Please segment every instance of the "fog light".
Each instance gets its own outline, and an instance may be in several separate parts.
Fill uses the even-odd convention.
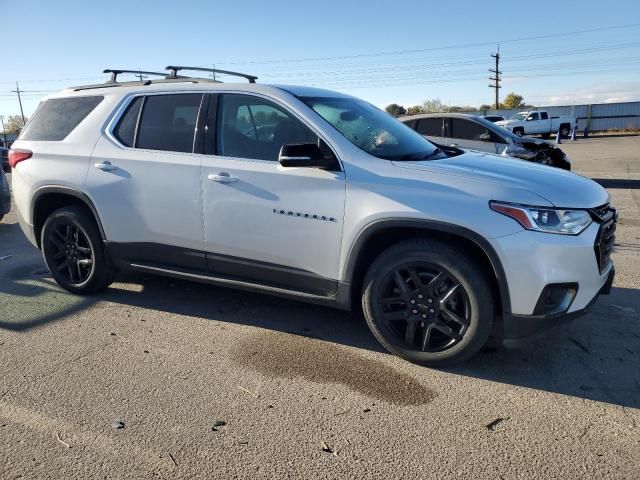
[[[561,284],[550,284],[545,286],[540,296],[533,313],[535,315],[545,315],[545,316],[563,313],[568,310],[576,296],[578,289],[578,283],[563,283]]]

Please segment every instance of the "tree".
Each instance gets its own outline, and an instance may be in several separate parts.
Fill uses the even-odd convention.
[[[19,134],[24,125],[21,115],[10,115],[4,120],[5,132],[3,133],[12,133]]]
[[[402,106],[394,103],[389,105],[385,108],[386,112],[395,117],[406,114],[407,112],[405,108]]]
[[[422,107],[422,113],[439,113],[447,111],[447,106],[443,105],[440,99],[433,99],[429,100],[424,100]]]
[[[501,103],[501,107],[505,109],[515,109],[527,107],[522,96],[512,92],[506,95],[502,104]]]
[[[478,109],[478,110],[483,111],[492,110],[493,108],[493,106],[486,104],[482,104]]]
[[[414,105],[416,106],[412,106],[407,109],[407,114],[412,115],[423,113],[422,106],[418,105]]]

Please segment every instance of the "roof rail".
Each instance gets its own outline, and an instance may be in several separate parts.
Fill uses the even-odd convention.
[[[224,70],[208,68],[197,67],[179,66],[168,66],[164,68],[171,71],[167,77],[168,78],[178,78],[177,73],[182,70],[200,71],[207,72],[217,73],[240,77],[245,78],[251,83],[255,83],[258,77],[242,73]]]
[[[109,81],[111,83],[117,83],[117,75],[125,73],[132,73],[140,76],[145,75],[153,75],[166,77],[168,75],[165,73],[146,71],[137,70],[115,69],[105,69],[102,73],[111,73],[111,77]]]

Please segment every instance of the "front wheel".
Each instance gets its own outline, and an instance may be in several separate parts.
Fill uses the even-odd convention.
[[[513,133],[519,137],[525,136],[524,135],[524,129],[522,128],[514,128],[513,131]]]
[[[431,366],[441,366],[457,364],[471,357],[481,349],[489,337],[495,314],[492,293],[489,280],[473,259],[462,250],[443,243],[424,239],[417,239],[396,244],[384,251],[373,263],[365,277],[363,295],[363,309],[368,325],[376,338],[388,351],[415,363]]]
[[[86,209],[75,206],[70,206],[54,211],[47,219],[43,227],[41,235],[41,244],[44,260],[53,277],[61,287],[73,293],[84,294],[89,294],[97,292],[109,286],[114,281],[115,271],[105,250],[96,222]]]
[[[570,126],[568,125],[562,125],[560,128],[560,132],[559,132],[561,137],[566,138],[570,135]]]

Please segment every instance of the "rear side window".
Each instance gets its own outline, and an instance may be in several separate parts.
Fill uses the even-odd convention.
[[[488,129],[482,125],[469,120],[457,118],[452,118],[452,122],[450,138],[454,138],[478,141],[486,140],[490,136]]]
[[[125,113],[114,130],[115,137],[124,145],[128,147],[134,147],[136,129],[140,108],[144,97],[137,97],[128,107]]]
[[[24,130],[20,138],[24,140],[41,141],[60,141],[65,139],[95,108],[104,98],[103,96],[86,96],[82,97],[56,98],[47,100],[40,104],[33,116]]]
[[[442,136],[442,118],[425,118],[418,121],[417,130],[420,134],[429,136],[440,137]]]
[[[548,119],[548,113],[546,112],[541,112],[540,115],[541,115],[541,119],[545,120]]]
[[[197,119],[203,94],[176,94],[174,95],[153,95],[146,97],[142,110],[135,146],[138,148],[179,152],[192,152]]]

